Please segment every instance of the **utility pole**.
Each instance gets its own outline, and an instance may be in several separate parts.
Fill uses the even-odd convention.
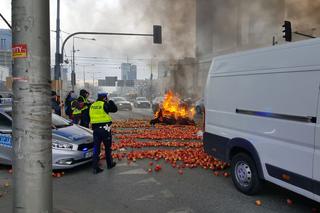
[[[71,78],[72,80],[73,76],[75,76],[75,54],[74,43],[74,39],[73,37],[73,42],[72,57],[72,67]],[[75,84],[75,80],[70,82],[72,83],[72,91],[74,91]]]
[[[52,212],[52,148],[51,113],[50,56],[50,41],[49,0],[13,0],[12,5],[13,61],[14,59],[13,70],[13,126],[13,169],[14,173],[13,178],[13,212],[18,213],[33,213]]]
[[[85,66],[83,66],[83,77],[84,87],[85,89]]]
[[[93,88],[94,90],[95,82],[95,76],[93,71]]]
[[[60,80],[61,76],[61,71],[60,60],[59,56],[60,58],[60,0],[57,0],[57,10],[56,27],[56,49],[55,58],[54,75],[54,79],[56,80]]]
[[[150,61],[151,65],[150,64],[151,67],[150,68],[151,72],[150,77],[150,99],[152,102],[152,89],[153,75],[153,68],[152,57]]]

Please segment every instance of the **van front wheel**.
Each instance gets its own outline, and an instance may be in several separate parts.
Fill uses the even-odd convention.
[[[231,161],[232,177],[234,184],[239,191],[243,193],[248,195],[252,195],[258,192],[261,187],[261,181],[259,178],[255,163],[250,156],[244,153],[238,153],[233,157]]]

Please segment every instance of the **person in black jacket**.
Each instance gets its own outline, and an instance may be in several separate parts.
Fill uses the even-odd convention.
[[[60,116],[61,116],[61,106],[57,99],[57,95],[55,91],[52,91],[51,94],[51,99],[52,109],[54,113]]]
[[[89,119],[90,121],[89,114],[89,110],[91,103],[88,99],[89,95],[89,92],[84,89],[80,90],[80,95],[78,99],[78,103],[80,104],[81,108],[81,118],[80,125],[84,127],[89,128]]]
[[[117,164],[113,161],[111,153],[112,137],[111,131],[112,117],[108,114],[117,112],[117,107],[113,101],[107,99],[107,93],[99,93],[97,101],[93,103],[90,107],[89,113],[90,117],[90,122],[92,126],[93,132],[94,141],[93,162],[93,173],[95,174],[99,173],[103,171],[99,166],[100,154],[101,142],[103,142],[105,147],[105,154],[107,166],[108,169],[112,169]]]
[[[74,91],[70,91],[67,96],[65,100],[65,114],[70,118],[68,119],[72,119],[72,109],[71,102],[76,98],[75,95]]]

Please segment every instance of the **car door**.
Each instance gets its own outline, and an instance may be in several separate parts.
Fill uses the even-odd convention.
[[[0,112],[0,164],[11,164],[12,158],[12,121],[10,117],[4,113],[2,112]]]

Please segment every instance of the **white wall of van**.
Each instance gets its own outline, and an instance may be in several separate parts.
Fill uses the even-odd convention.
[[[320,77],[320,38],[310,40],[223,56],[218,57],[214,59],[209,72],[205,93],[205,105],[206,113],[204,142],[207,153],[220,156],[226,160],[231,160],[230,151],[232,140],[239,138],[246,140],[253,146],[257,153],[262,171],[262,178],[320,202],[320,104],[319,99]],[[286,175],[291,180],[283,180],[282,175]],[[223,142],[218,140],[224,138]]]

